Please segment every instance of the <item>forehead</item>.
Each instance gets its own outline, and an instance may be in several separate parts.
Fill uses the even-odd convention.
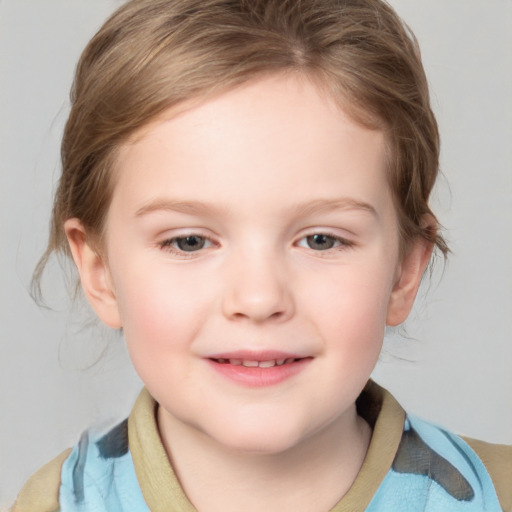
[[[117,166],[118,176],[114,196],[137,202],[156,200],[155,195],[194,196],[199,200],[206,199],[232,205],[256,203],[258,191],[270,202],[280,197],[281,202],[305,201],[313,195],[333,199],[350,192],[354,200],[378,202],[388,195],[385,173],[386,153],[384,136],[381,131],[365,127],[355,121],[329,95],[310,80],[296,75],[269,77],[248,83],[204,101],[181,105],[178,110],[171,109],[139,131],[133,139],[121,148]],[[159,182],[158,193],[155,189],[155,180]]]

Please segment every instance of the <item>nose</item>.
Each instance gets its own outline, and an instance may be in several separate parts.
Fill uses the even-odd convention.
[[[244,319],[259,323],[270,321],[282,322],[290,318],[294,313],[294,304],[290,281],[287,277],[284,266],[276,257],[253,254],[239,256],[236,263],[231,260],[228,270],[225,275],[225,289],[222,306],[224,315],[231,320],[240,320]]]

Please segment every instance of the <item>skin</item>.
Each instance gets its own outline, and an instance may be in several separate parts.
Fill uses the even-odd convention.
[[[356,414],[355,402],[377,361],[386,325],[397,325],[407,318],[432,248],[421,240],[413,241],[405,257],[400,258],[397,219],[386,177],[384,133],[358,125],[307,78],[296,76],[274,76],[252,82],[175,114],[170,111],[144,128],[120,153],[102,253],[95,252],[79,219],[69,219],[65,227],[85,292],[100,318],[109,326],[123,329],[132,361],[143,382],[159,404],[158,423],[163,443],[189,498],[199,510],[328,510],[347,492],[361,466],[371,437],[370,427]],[[211,357],[243,350],[248,359],[265,359],[265,351],[279,351],[305,360],[298,372],[272,385],[246,385],[223,375]]]

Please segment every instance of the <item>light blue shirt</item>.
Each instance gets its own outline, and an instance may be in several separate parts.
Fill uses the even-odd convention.
[[[490,476],[483,464],[471,448],[460,438],[438,427],[412,416],[407,416],[401,441],[394,462],[365,511],[372,512],[501,512],[501,508]],[[145,502],[137,480],[131,455],[128,449],[126,420],[105,435],[88,432],[84,434],[62,467],[60,494],[61,512],[150,512]],[[173,511],[172,502],[167,509]]]

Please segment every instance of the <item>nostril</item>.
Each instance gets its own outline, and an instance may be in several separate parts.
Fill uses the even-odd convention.
[[[264,274],[256,276],[252,274],[239,277],[235,281],[227,284],[223,298],[222,306],[224,315],[232,320],[249,320],[259,323],[269,321],[281,321],[293,315],[294,305],[291,293],[286,284],[277,279],[267,279]]]

